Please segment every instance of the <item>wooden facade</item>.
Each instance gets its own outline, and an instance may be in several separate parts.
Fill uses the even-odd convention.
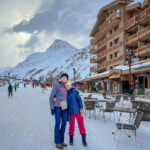
[[[124,85],[125,84],[127,88],[127,85],[129,73],[128,71],[124,71],[116,74],[116,69],[113,69],[117,66],[123,66],[127,65],[126,62],[126,58],[128,58],[129,52],[131,50],[134,56],[132,59],[132,65],[148,60],[150,57],[150,0],[146,0],[141,3],[132,4],[133,1],[129,0],[115,0],[115,1],[100,9],[100,10],[97,16],[97,20],[90,34],[92,47],[90,51],[91,56],[90,63],[94,64],[90,69],[91,74],[93,72],[100,74],[107,71],[112,72],[112,74],[107,74],[104,76],[100,76],[97,78],[92,78],[91,77],[89,81],[93,82],[103,80],[109,81],[109,89],[113,89],[113,83],[120,82],[122,87],[119,91],[123,91]],[[142,69],[133,70],[132,78],[134,83],[140,87],[139,83],[143,83],[143,88],[150,88],[150,66],[149,69],[144,72],[141,72]],[[140,73],[145,73],[143,75]]]

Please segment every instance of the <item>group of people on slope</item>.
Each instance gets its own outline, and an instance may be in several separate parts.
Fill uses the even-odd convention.
[[[74,88],[72,86],[71,82],[68,81],[68,77],[69,78],[67,73],[63,73],[60,77],[60,80],[54,84],[53,88],[50,95],[50,104],[51,114],[54,115],[55,115],[55,120],[54,137],[54,141],[58,149],[62,149],[68,145],[64,142],[64,136],[67,123],[68,120],[69,122],[69,144],[72,145],[74,144],[74,140],[75,124],[75,119],[76,117],[80,133],[82,138],[82,142],[83,146],[87,146],[86,137],[86,131],[84,125],[84,118],[83,120],[84,115],[83,110],[83,106],[81,98],[78,91]]]

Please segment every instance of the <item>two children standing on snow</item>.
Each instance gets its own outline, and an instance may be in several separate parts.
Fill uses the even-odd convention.
[[[78,91],[74,88],[72,88],[72,86],[70,82],[66,82],[68,81],[68,74],[64,73],[63,73],[60,78],[60,81],[59,81],[55,84],[53,88],[50,96],[50,100],[51,114],[54,115],[55,115],[55,124],[54,135],[56,147],[60,149],[64,149],[63,148],[68,145],[64,143],[64,136],[66,125],[67,119],[69,122],[69,138],[70,136],[69,143],[71,145],[73,145],[74,138],[75,124],[75,118],[77,119],[78,125],[82,139],[83,146],[87,146],[86,139],[86,131],[84,127],[84,121],[83,117],[84,115],[83,110],[83,106],[81,98]],[[60,126],[61,124],[61,128]]]

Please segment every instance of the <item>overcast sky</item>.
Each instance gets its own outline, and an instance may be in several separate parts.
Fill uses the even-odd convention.
[[[97,14],[100,8],[113,0],[0,0],[0,67],[14,66],[18,63],[26,58],[26,56],[34,52],[42,52],[46,50],[52,43],[56,39],[60,39],[65,40],[71,43],[74,47],[81,48],[87,46],[90,42],[89,34],[92,28],[95,23]],[[135,1],[141,1],[137,0]]]

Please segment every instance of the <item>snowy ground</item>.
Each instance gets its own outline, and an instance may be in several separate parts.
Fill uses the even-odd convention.
[[[41,88],[33,88],[27,85],[27,88],[20,87],[15,94],[13,98],[7,98],[7,87],[0,88],[0,150],[56,150],[53,140],[54,117],[50,115],[49,104],[48,97],[49,99],[50,88],[43,94]],[[135,141],[134,136],[128,137],[126,131],[121,133],[120,143],[117,149],[116,142],[114,139],[114,135],[112,135],[112,132],[116,131],[115,123],[112,118],[112,120],[106,119],[106,122],[101,116],[95,120],[94,118],[89,119],[86,115],[85,117],[85,125],[87,132],[87,139],[88,147],[83,147],[81,143],[81,137],[78,131],[77,124],[76,127],[74,146],[69,146],[64,149],[77,150],[87,149],[90,150],[124,150],[138,150],[142,149],[145,150],[149,150],[150,144],[149,140],[150,138],[150,122],[142,122],[138,131],[137,142]],[[65,140],[67,144],[69,140],[68,135],[68,124],[67,126]]]

